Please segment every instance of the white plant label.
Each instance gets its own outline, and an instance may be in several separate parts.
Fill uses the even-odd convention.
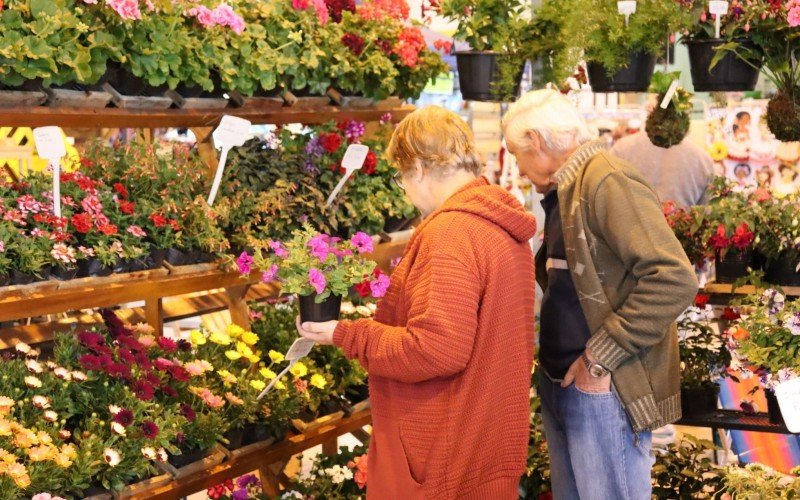
[[[62,132],[61,128],[56,126],[46,126],[37,128],[33,130],[33,136],[38,156],[44,159],[48,160],[53,172],[53,192],[54,214],[58,217],[62,216],[61,207],[60,180],[61,160],[67,154]]]
[[[210,193],[207,201],[210,207],[214,203],[223,175],[228,153],[231,148],[242,146],[250,136],[251,121],[230,115],[224,115],[221,120],[219,125],[213,134],[214,143],[216,148],[221,149],[220,158]]]
[[[709,0],[709,10],[715,18],[715,37],[720,39],[721,25],[721,17],[727,14],[729,7],[729,2],[726,0]]]
[[[680,81],[677,79],[673,81],[665,95],[660,105],[661,109],[666,109],[669,105],[675,94],[675,93],[680,86]]]
[[[301,359],[309,354],[316,343],[312,340],[304,338],[297,338],[285,355],[285,359],[290,361],[289,365],[276,376],[259,395],[256,399],[260,400],[275,386],[279,379],[286,375],[295,364]]]
[[[326,202],[326,208],[330,206],[345,184],[355,171],[361,169],[369,152],[369,147],[361,144],[351,144],[348,148],[345,154],[341,165],[346,170],[345,174],[335,188],[329,197]]]
[[[796,378],[778,385],[775,389],[776,396],[779,404],[781,413],[786,424],[787,429],[793,433],[800,433],[800,378]]]
[[[636,12],[637,6],[637,2],[634,0],[622,0],[617,2],[618,10],[619,14],[624,15],[626,22],[626,26],[628,26],[630,16]]]

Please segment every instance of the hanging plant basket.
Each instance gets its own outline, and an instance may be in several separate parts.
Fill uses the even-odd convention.
[[[497,94],[494,83],[500,80],[499,53],[487,51],[482,52],[476,51],[467,51],[463,52],[455,52],[458,71],[460,90],[464,100],[468,100],[488,102],[495,102],[503,100]],[[518,95],[524,66],[520,67],[516,77],[513,92],[514,97]]]
[[[324,322],[338,320],[340,315],[342,296],[332,295],[320,303],[316,303],[317,294],[312,294],[299,297],[300,316],[302,322]]]
[[[711,92],[718,91],[750,91],[754,89],[758,80],[761,61],[747,63],[732,52],[727,52],[713,69],[709,69],[716,54],[715,48],[728,42],[722,39],[704,39],[702,40],[688,40],[684,42],[689,52],[691,76],[695,91]],[[737,39],[736,41],[748,47],[755,46],[747,39]]]
[[[796,98],[786,91],[779,91],[768,103],[766,118],[768,127],[778,140],[784,142],[792,142],[800,140],[800,112]],[[796,89],[795,96],[800,93],[800,89]]]
[[[713,412],[717,409],[717,405],[720,389],[718,385],[714,384],[713,386],[691,387],[681,387],[681,403],[682,415],[685,417],[695,417],[705,415]]]
[[[748,269],[753,263],[753,250],[739,251],[735,249],[730,249],[723,258],[718,250],[715,255],[716,283],[730,284],[747,275]]]
[[[599,93],[622,92],[647,92],[654,72],[657,56],[643,52],[635,52],[630,55],[627,66],[610,75],[605,66],[592,60],[587,63],[587,75],[593,92]]]

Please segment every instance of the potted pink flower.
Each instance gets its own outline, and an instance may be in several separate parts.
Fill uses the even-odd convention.
[[[366,276],[372,276],[377,264],[362,257],[374,251],[372,237],[360,231],[348,240],[319,233],[306,224],[303,230],[296,231],[293,238],[285,244],[274,241],[269,241],[255,249],[254,256],[244,252],[236,260],[240,273],[249,275],[254,266],[262,271],[262,282],[280,281],[284,292],[299,295],[300,314],[303,321],[326,321],[338,319],[342,297],[348,294],[350,288],[363,283]],[[382,296],[388,286],[387,277],[378,275],[374,277],[374,292]]]

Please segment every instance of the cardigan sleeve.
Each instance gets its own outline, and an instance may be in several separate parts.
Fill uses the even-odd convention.
[[[650,187],[619,172],[614,172],[606,177],[595,193],[593,207],[595,220],[604,241],[623,263],[636,281],[634,288],[619,308],[606,318],[600,330],[594,333],[587,346],[602,365],[613,370],[628,358],[661,341],[672,323],[690,305],[698,290],[698,285],[694,271],[683,249],[664,219],[656,196]]]
[[[407,383],[412,383],[451,376],[463,371],[471,358],[478,321],[478,311],[482,287],[469,256],[459,249],[459,245],[443,242],[431,246],[425,257],[418,254],[417,259],[422,269],[412,271],[418,278],[408,300],[408,318],[405,326],[389,326],[370,319],[340,322],[334,334],[334,343],[343,348],[347,356],[361,362],[370,374]]]

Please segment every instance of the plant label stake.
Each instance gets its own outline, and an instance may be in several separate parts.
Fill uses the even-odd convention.
[[[637,8],[637,4],[636,0],[622,0],[617,2],[618,9],[618,13],[625,16],[626,28],[628,25],[630,16],[635,13]]]
[[[207,201],[209,206],[212,206],[216,197],[221,182],[228,153],[232,147],[237,147],[242,146],[250,136],[250,132],[251,122],[245,119],[228,115],[224,115],[221,120],[219,125],[213,134],[214,143],[216,148],[221,149],[220,158],[210,193]]]
[[[326,209],[330,206],[345,184],[355,171],[361,169],[369,152],[369,148],[361,144],[351,144],[347,149],[341,164],[342,167],[345,168],[346,172],[329,197],[326,202]]]
[[[788,430],[793,433],[800,433],[800,378],[796,378],[782,383],[775,388],[775,392],[780,408],[780,410]]]
[[[301,359],[309,354],[316,343],[312,340],[304,338],[297,338],[285,355],[285,359],[290,361],[289,365],[277,375],[259,395],[256,399],[260,400],[274,387],[278,380],[288,373],[291,368]]]
[[[61,128],[56,126],[46,126],[37,128],[33,130],[33,136],[38,156],[48,161],[53,171],[53,195],[54,213],[56,217],[61,217],[60,173],[61,167],[61,160],[66,154],[66,148]]]
[[[720,39],[721,25],[721,16],[726,15],[728,11],[729,7],[729,2],[726,0],[709,0],[709,10],[711,14],[715,16],[715,37]]]
[[[680,81],[676,78],[671,84],[662,101],[659,107],[666,110],[670,103],[673,98],[675,93],[680,86]]]

